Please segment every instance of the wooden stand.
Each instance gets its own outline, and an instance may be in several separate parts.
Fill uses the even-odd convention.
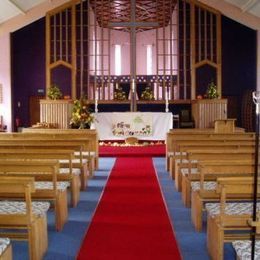
[[[200,99],[196,100],[192,100],[192,115],[194,119],[195,123],[195,128],[213,128],[215,120],[226,119],[227,119],[227,99]]]
[[[72,112],[73,102],[73,100],[49,100],[43,99],[41,100],[40,101],[40,121],[57,125],[57,127],[61,129],[65,129],[69,128],[69,124]]]
[[[214,126],[215,132],[216,133],[234,133],[235,131],[235,123],[236,119],[217,119],[219,120],[215,120]]]

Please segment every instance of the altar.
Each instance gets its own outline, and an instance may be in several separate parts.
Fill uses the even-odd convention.
[[[94,113],[95,121],[90,128],[97,129],[99,136],[99,140],[125,140],[128,136],[133,136],[141,140],[166,140],[166,134],[172,127],[173,118],[172,117],[172,113],[156,112],[106,112],[102,113]]]

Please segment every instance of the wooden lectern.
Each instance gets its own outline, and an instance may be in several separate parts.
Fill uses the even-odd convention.
[[[227,119],[227,99],[198,99],[192,101],[192,115],[194,119],[195,123],[195,128],[213,128],[215,120],[222,119]]]

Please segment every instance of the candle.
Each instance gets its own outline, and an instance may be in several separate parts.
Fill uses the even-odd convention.
[[[168,106],[169,105],[168,100],[168,92],[166,87],[165,99],[166,103],[165,104],[165,112],[168,112],[169,111]]]
[[[98,92],[96,89],[95,94],[95,113],[99,112],[98,111]]]
[[[134,94],[135,90],[135,82],[133,78],[132,80],[132,91]]]

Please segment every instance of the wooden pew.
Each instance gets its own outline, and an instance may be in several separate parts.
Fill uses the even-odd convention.
[[[36,186],[35,193],[31,195],[33,199],[39,200],[43,200],[52,202],[54,206],[55,216],[55,222],[56,230],[58,231],[62,230],[63,227],[67,220],[68,216],[67,190],[66,183],[62,182],[61,183],[57,182],[57,175],[59,172],[59,162],[56,160],[37,160],[29,159],[31,160],[13,159],[0,159],[0,173],[1,177],[0,179],[6,176],[25,177],[34,177],[36,182],[35,183]],[[5,194],[1,194],[1,197],[5,196],[7,198],[16,198],[17,194],[7,193]],[[45,183],[41,183],[46,181],[46,179],[52,181],[47,183],[47,187],[45,187]]]
[[[73,166],[72,161],[75,157],[74,154],[74,150],[54,149],[47,149],[29,148],[21,149],[13,148],[0,149],[0,159],[55,159],[60,160],[65,159],[69,161],[68,168],[68,173],[59,173],[57,176],[57,181],[70,181],[71,199],[71,204],[74,208],[79,201],[80,194],[80,190],[81,182],[79,174],[73,172]]]
[[[90,149],[93,153],[90,155],[94,156],[95,162],[95,169],[98,169],[99,161],[98,163],[99,155],[99,139],[97,131],[94,129],[47,129],[27,128],[23,128],[23,133],[35,133],[40,134],[38,133],[53,134],[62,134],[66,139],[66,135],[69,138],[78,138],[82,138],[86,139],[90,141]]]
[[[252,148],[235,148],[227,146],[225,147],[208,147],[197,149],[188,148],[183,150],[185,153],[185,155],[180,156],[180,159],[175,160],[175,165],[174,170],[175,170],[174,174],[175,184],[177,191],[182,191],[182,185],[183,169],[187,169],[187,174],[191,174],[192,170],[197,167],[197,162],[201,160],[205,161],[206,160],[216,160],[216,159],[220,160],[243,159],[249,159],[253,158],[255,150]]]
[[[88,168],[89,165],[87,165],[84,158],[83,157],[82,153],[86,150],[85,146],[81,141],[77,140],[73,141],[67,140],[44,140],[44,142],[41,138],[40,140],[34,139],[26,139],[24,140],[23,138],[19,139],[18,138],[14,139],[12,137],[10,138],[6,138],[6,140],[0,140],[0,149],[7,149],[11,148],[20,149],[26,148],[41,149],[46,149],[48,150],[55,149],[74,150],[75,152],[79,152],[79,158],[76,157],[76,162],[78,163],[74,163],[74,158],[73,161],[73,167],[80,168],[81,170],[81,183],[82,185],[80,189],[85,190],[87,184],[88,178],[89,175],[93,174],[93,169]],[[66,162],[68,163],[62,163],[60,168],[64,167],[68,168],[70,163]]]
[[[0,238],[0,259],[3,260],[12,260],[12,247],[10,241],[10,239],[8,238]]]
[[[214,161],[198,163],[198,167],[200,174],[200,180],[195,182],[190,183],[192,187],[191,198],[191,217],[196,231],[201,231],[202,227],[202,219],[204,204],[208,202],[220,201],[220,194],[216,191],[217,183],[216,181],[218,177],[227,177],[234,176],[234,179],[236,176],[249,175],[247,176],[253,175],[254,171],[254,160],[250,161],[235,161],[230,161],[221,162],[217,161]],[[229,196],[228,200],[237,200],[236,194],[233,196]],[[249,199],[244,195],[239,195],[239,199]],[[205,181],[205,177],[207,180],[207,177],[210,177],[210,181]]]
[[[82,151],[78,151],[80,159],[80,164],[82,164],[82,161],[83,155],[88,159],[89,169],[91,175],[95,167],[95,158],[96,154],[95,150],[93,153],[93,141],[92,139],[87,137],[83,134],[72,134],[58,133],[60,134],[55,133],[51,133],[47,134],[43,133],[7,133],[1,134],[0,132],[0,138],[1,144],[10,140],[16,140],[20,142],[27,140],[33,141],[34,140],[49,142],[55,140],[55,142],[60,142],[66,144],[70,144],[74,143],[78,145],[82,145]]]
[[[169,169],[169,156],[173,155],[175,153],[176,149],[176,141],[185,140],[185,141],[192,140],[210,141],[215,140],[233,140],[248,141],[252,140],[251,141],[255,139],[255,133],[241,133],[237,132],[228,134],[226,133],[222,134],[205,131],[198,131],[193,129],[192,131],[170,131],[167,133],[166,142],[166,166],[168,171]]]
[[[28,240],[29,248],[29,255],[31,260],[41,260],[46,252],[48,246],[47,227],[46,212],[50,205],[46,202],[31,202],[31,196],[35,191],[34,182],[34,178],[8,177],[2,177],[0,180],[0,194],[3,195],[5,194],[22,195],[23,200],[19,202],[11,201],[0,201],[0,230],[1,228],[0,236],[4,237],[8,236],[12,239],[24,239]],[[7,251],[6,260],[12,254]],[[12,212],[9,213],[8,208],[12,206]],[[24,229],[24,233],[20,231]]]
[[[246,140],[238,140],[192,140],[188,141],[184,140],[185,141],[181,140],[180,141],[176,141],[176,150],[175,152],[170,154],[169,157],[169,173],[172,178],[175,178],[174,171],[175,173],[175,160],[178,159],[182,158],[185,154],[185,150],[188,149],[209,149],[213,148],[220,149],[228,148],[232,149],[245,148],[253,148],[255,144],[255,141],[251,140],[250,141]]]
[[[253,206],[252,202],[239,202],[227,203],[227,199],[231,196],[237,195],[246,196],[253,198],[253,177],[244,177],[236,178],[229,177],[231,178],[218,178],[217,190],[220,194],[220,203],[207,203],[205,207],[207,211],[207,246],[210,257],[214,260],[222,260],[224,256],[223,250],[225,242],[231,242],[237,240],[244,240],[249,239],[251,235],[250,233],[251,227],[248,222],[252,218]],[[258,191],[260,187],[260,184],[258,184]]]
[[[191,182],[194,181],[199,181],[201,177],[200,176],[200,172],[194,173],[191,171],[188,173],[182,174],[182,182],[181,186],[182,194],[182,200],[184,204],[187,208],[191,206]],[[231,155],[228,155],[223,159],[222,155],[220,160],[220,157],[216,156],[212,160],[217,163],[217,162],[222,163],[223,167],[225,167],[225,164],[229,164],[230,159],[231,160],[236,161],[236,164],[239,164],[239,162],[244,163],[249,163],[247,162],[253,163],[254,161],[254,154],[249,152],[249,153],[242,152],[240,153],[235,153]],[[198,162],[203,162],[210,161],[209,157],[207,160],[201,160]],[[208,175],[206,180],[210,180],[210,176]]]

